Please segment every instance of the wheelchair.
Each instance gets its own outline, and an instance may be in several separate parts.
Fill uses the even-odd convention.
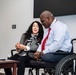
[[[75,43],[76,39],[76,38],[72,39],[71,44],[72,42],[72,49],[70,53],[68,52],[55,52],[54,54],[60,55],[59,54],[67,55],[58,62],[55,62],[51,63],[53,62],[50,63],[44,62],[40,60],[36,61],[32,60],[30,62],[33,67],[35,67],[36,71],[36,75],[39,75],[39,69],[43,68],[44,69],[44,73],[41,74],[44,75],[48,75],[46,74],[53,75],[76,75],[76,55],[73,51],[73,44]]]
[[[40,61],[42,60],[38,60],[34,61],[36,60],[31,60],[30,62],[30,66],[28,66],[30,69],[29,68],[29,73],[27,74],[32,75],[34,75],[32,70],[35,69],[36,73],[35,75],[39,75],[41,73],[39,73],[41,68],[42,69],[44,70],[44,74],[43,72],[42,75],[76,75],[76,54],[72,51],[74,51],[73,46],[74,43],[76,43],[76,38],[74,38],[74,40],[73,38],[71,42],[72,44],[72,48],[71,52],[56,52],[53,54],[61,55],[59,54],[67,55],[58,62],[51,62],[51,63]],[[11,54],[13,55],[13,51],[14,51],[16,50],[11,50]],[[27,66],[25,67],[26,68],[28,67]]]

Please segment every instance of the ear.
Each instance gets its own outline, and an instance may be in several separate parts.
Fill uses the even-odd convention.
[[[48,21],[50,20],[50,17],[47,17]]]

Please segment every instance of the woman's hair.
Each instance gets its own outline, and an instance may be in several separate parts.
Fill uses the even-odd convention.
[[[32,22],[31,24],[26,32],[25,34],[24,32],[25,36],[25,40],[30,38],[32,33],[32,27],[34,23],[37,23],[39,27],[38,35],[37,38],[39,43],[41,43],[41,41],[43,37],[43,32],[44,34],[43,28],[41,23],[37,21]]]

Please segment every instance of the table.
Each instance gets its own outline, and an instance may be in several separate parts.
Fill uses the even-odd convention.
[[[19,63],[19,61],[11,60],[0,60],[0,68],[13,68],[13,75],[16,75],[16,71],[17,63]]]

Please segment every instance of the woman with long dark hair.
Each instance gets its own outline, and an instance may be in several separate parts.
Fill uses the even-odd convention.
[[[23,34],[21,38],[20,42],[15,45],[16,49],[16,51],[19,53],[17,53],[8,59],[13,60],[18,60],[19,62],[18,66],[17,75],[24,75],[25,70],[25,66],[27,66],[24,64],[28,64],[29,65],[30,60],[34,60],[34,53],[30,53],[28,52],[28,57],[26,52],[28,51],[34,51],[35,52],[37,49],[39,45],[39,43],[40,45],[43,37],[43,28],[40,22],[36,21],[35,21],[33,22],[32,22],[27,31],[24,33]],[[4,71],[5,70],[6,75],[12,75],[11,69],[8,68],[7,70],[5,67]]]

